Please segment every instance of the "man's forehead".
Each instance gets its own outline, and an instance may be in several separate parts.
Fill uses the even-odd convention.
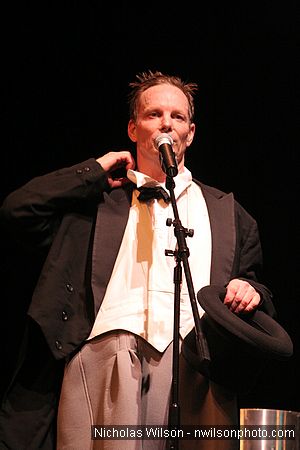
[[[173,103],[179,106],[188,108],[188,102],[187,98],[181,89],[180,89],[175,86],[166,83],[163,84],[152,86],[143,92],[140,97],[140,104],[146,107],[150,105],[155,104],[160,105]]]

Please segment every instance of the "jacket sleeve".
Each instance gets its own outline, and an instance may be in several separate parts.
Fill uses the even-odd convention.
[[[86,207],[92,203],[97,203],[100,199],[104,190],[108,189],[107,176],[101,165],[92,158],[79,164],[58,170],[42,176],[36,177],[20,188],[8,195],[0,209],[0,223],[9,233],[22,242],[42,248],[49,246],[64,214]]]

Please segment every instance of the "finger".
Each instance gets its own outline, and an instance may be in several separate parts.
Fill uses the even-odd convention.
[[[258,305],[260,301],[260,294],[256,292],[254,288],[250,285],[240,302],[235,310],[236,313],[245,312],[249,312],[256,308]]]
[[[110,178],[109,177],[108,182],[111,188],[116,188],[121,187],[123,186],[129,182],[128,178],[124,177],[123,178],[119,178],[115,179]]]
[[[236,291],[236,289],[234,285],[232,284],[230,284],[227,286],[226,293],[224,300],[224,304],[229,307],[232,303],[235,297]]]
[[[253,290],[254,293],[254,290],[251,285],[247,282],[243,280],[238,279],[234,279],[229,282],[229,283],[227,287],[227,290],[224,302],[231,310],[235,311],[236,309],[243,300],[249,288]],[[247,306],[247,305],[244,301],[243,306]]]
[[[101,157],[97,159],[97,161],[102,167],[105,171],[109,172],[122,167],[125,167],[126,169],[127,170],[135,167],[135,162],[130,152],[126,151],[122,151],[118,152],[110,152]]]
[[[125,168],[126,170],[133,169],[135,166],[135,162],[132,156],[129,152],[125,151],[123,152],[118,152],[116,155],[115,160],[115,164],[111,167],[112,170],[120,168]]]
[[[229,310],[233,312],[237,312],[237,308],[238,309],[240,304],[240,300],[236,298],[234,298],[230,306],[229,305]]]
[[[125,165],[126,170],[134,169],[135,167],[135,161],[132,155],[129,152],[129,157],[127,161],[126,166]]]
[[[237,313],[243,310],[247,307],[253,296],[254,291],[255,292],[253,288],[251,287],[250,291],[249,288],[250,285],[246,284],[240,284],[236,292],[235,296],[231,305],[231,310]]]
[[[239,313],[243,311],[247,308],[251,301],[253,297],[253,294],[249,292],[246,292],[243,296],[238,298],[237,300],[237,304],[234,310],[235,313]]]
[[[235,309],[242,299],[245,291],[245,284],[246,283],[241,280],[233,280],[228,284],[227,288],[226,295],[224,299],[224,303],[231,309],[231,308]]]
[[[252,299],[249,303],[244,310],[244,312],[250,312],[257,308],[260,302],[261,298],[259,293],[257,292],[256,292]]]
[[[229,309],[233,312],[238,313],[244,310],[248,305],[252,297],[252,294],[248,293],[243,286],[242,288],[238,289],[230,305],[228,305]]]

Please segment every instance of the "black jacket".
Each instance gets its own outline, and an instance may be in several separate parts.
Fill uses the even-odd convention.
[[[35,431],[30,430],[27,437],[20,438],[24,449],[52,448],[55,438],[50,430],[56,411],[61,376],[55,375],[62,366],[63,360],[77,350],[89,335],[97,312],[102,302],[119,249],[128,218],[133,184],[129,183],[125,188],[109,190],[106,173],[93,158],[82,163],[36,178],[8,196],[0,209],[0,221],[15,238],[39,249],[47,255],[27,313],[41,333],[43,344],[34,351],[31,346],[38,341],[29,333],[29,345],[24,345],[19,370],[7,393],[0,422],[4,423],[2,443],[16,439],[16,432],[7,421],[8,417],[21,423],[28,430],[28,410],[33,409],[31,423],[35,423]],[[274,315],[270,291],[258,282],[262,264],[261,246],[256,222],[235,200],[232,193],[228,194],[195,181],[200,185],[207,205],[211,227],[212,241],[211,284],[225,285],[233,278],[247,279],[262,295],[262,306],[269,314]],[[20,384],[27,394],[27,414],[23,415],[19,404]],[[37,358],[40,362],[35,371],[38,380],[34,386],[29,382],[33,362]],[[40,447],[34,447],[35,442],[43,442]],[[97,272],[91,261],[97,261]],[[24,375],[27,381],[25,389]]]

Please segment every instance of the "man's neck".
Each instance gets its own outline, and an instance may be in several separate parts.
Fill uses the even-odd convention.
[[[142,173],[146,175],[147,175],[160,183],[165,183],[166,179],[166,175],[162,168],[160,164],[158,165],[157,163],[149,164],[149,162],[143,164],[143,162],[142,161],[138,161],[137,170]],[[184,164],[182,164],[178,166],[178,171],[179,173],[183,172],[184,168]]]
[[[148,176],[161,183],[165,182],[166,176],[161,167],[159,163],[158,165],[157,162],[153,163],[152,161],[146,161],[148,162],[138,160],[137,163],[137,170],[142,173]]]

